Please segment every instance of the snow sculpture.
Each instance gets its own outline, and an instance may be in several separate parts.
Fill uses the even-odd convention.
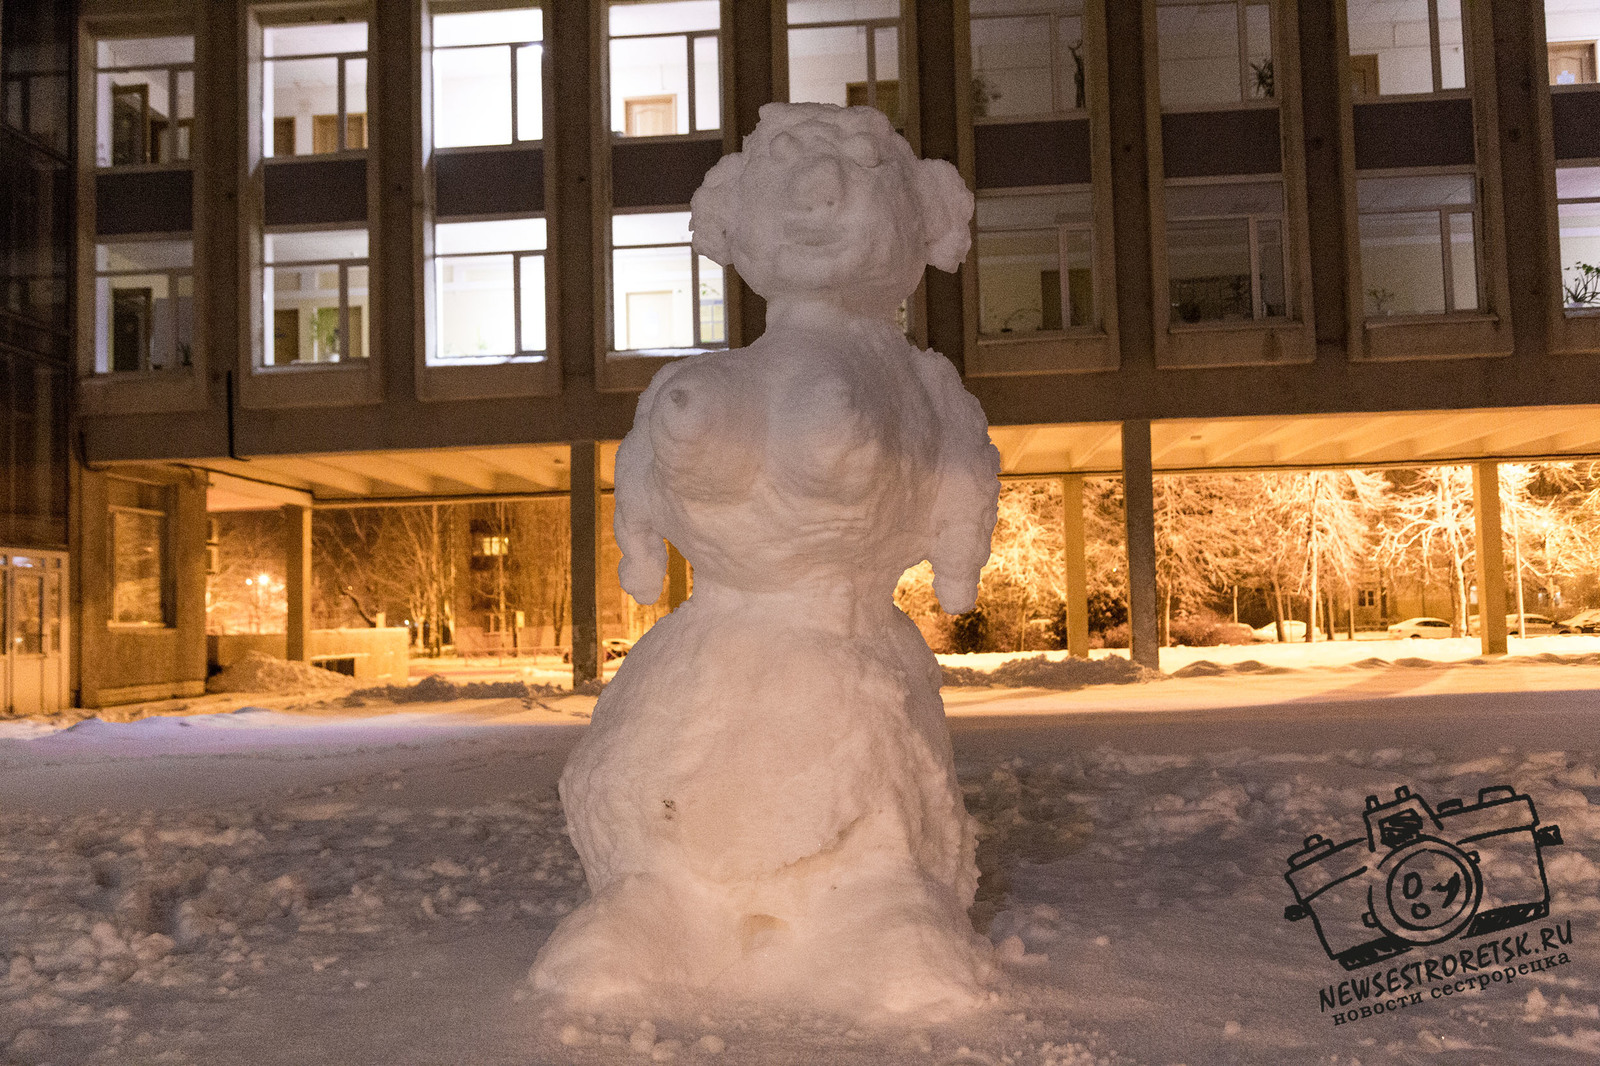
[[[769,303],[767,332],[746,349],[698,354],[663,368],[643,395],[617,458],[615,526],[624,588],[643,603],[659,597],[670,541],[695,565],[693,596],[644,635],[607,688],[561,779],[561,800],[593,895],[554,932],[531,971],[536,986],[585,1002],[673,987],[798,1002],[859,1015],[948,1013],[978,1003],[992,968],[989,948],[965,917],[977,886],[973,829],[956,780],[933,654],[891,596],[902,571],[928,558],[944,609],[970,610],[995,523],[999,464],[981,408],[943,356],[912,348],[896,324],[897,307],[916,288],[926,263],[952,272],[967,254],[973,198],[950,163],[919,160],[876,109],[769,103],[741,152],[719,161],[692,200],[695,250],[736,270]]]

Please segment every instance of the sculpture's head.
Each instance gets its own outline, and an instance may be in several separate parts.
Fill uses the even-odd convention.
[[[941,160],[919,160],[883,114],[874,108],[813,104],[770,103],[761,108],[761,120],[739,153],[725,157],[711,170],[693,198],[691,225],[696,250],[721,264],[733,266],[755,291],[770,300],[795,299],[834,303],[858,313],[890,317],[917,285],[926,264],[953,272],[969,250],[973,197],[953,165]]]

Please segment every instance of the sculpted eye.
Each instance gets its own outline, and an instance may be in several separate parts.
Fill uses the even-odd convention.
[[[799,139],[788,132],[782,132],[775,137],[771,143],[770,151],[773,158],[780,162],[787,163],[799,157],[803,147]]]
[[[881,157],[877,143],[870,135],[858,134],[845,139],[841,147],[844,154],[853,161],[866,168],[872,168],[880,165]]]

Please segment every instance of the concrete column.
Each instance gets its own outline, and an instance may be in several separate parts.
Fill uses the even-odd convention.
[[[1479,614],[1479,629],[1482,653],[1486,655],[1505,654],[1508,650],[1506,617],[1507,605],[1498,469],[1497,461],[1484,460],[1473,465],[1473,483]]]
[[[1089,657],[1089,647],[1083,494],[1083,475],[1071,474],[1062,477],[1064,558],[1066,589],[1067,649],[1072,656]]]
[[[375,0],[369,34],[369,115],[371,144],[368,154],[369,225],[374,256],[369,265],[373,295],[371,328],[381,365],[386,400],[407,406],[417,400],[415,349],[422,343],[420,306],[423,296],[423,127],[418,118],[428,108],[431,83],[418,60],[425,40],[423,0]]]
[[[601,269],[595,225],[597,202],[609,201],[609,181],[604,171],[597,171],[595,131],[608,129],[601,96],[602,5],[580,2],[548,4],[545,14],[547,61],[554,66],[548,81],[554,97],[544,150],[554,153],[555,187],[547,191],[553,211],[550,247],[558,267],[551,327],[558,348],[565,409],[588,408],[595,387],[598,351],[604,331],[597,315],[596,271]],[[581,425],[572,434],[578,441],[593,429]]]
[[[601,670],[599,643],[598,576],[600,497],[598,481],[599,445],[594,441],[574,441],[570,447],[570,512],[572,669],[574,685],[599,678]]]
[[[953,0],[919,0],[915,7],[919,147],[924,158],[945,160],[960,168],[956,59],[956,6]],[[964,368],[964,335],[962,283],[959,272],[951,274],[930,267],[925,270],[925,320],[928,345],[951,359],[958,369]]]
[[[689,570],[687,561],[676,548],[668,543],[668,569],[667,588],[668,608],[674,610],[689,597]]]
[[[1134,662],[1152,669],[1159,669],[1159,646],[1151,426],[1149,420],[1130,420],[1122,423],[1122,457],[1128,562],[1130,653]]]
[[[742,0],[723,0],[722,9],[723,24],[724,112],[732,121],[725,122],[724,153],[738,151],[744,137],[753,131],[759,119],[759,106],[774,100],[775,35],[786,32],[781,19],[774,20],[774,4]],[[731,342],[737,345],[748,345],[764,333],[767,303],[730,269],[729,277],[735,291],[735,312]]]
[[[286,628],[286,658],[291,661],[307,661],[311,615],[311,589],[312,571],[311,554],[312,512],[309,507],[290,504],[282,506],[286,565],[286,590],[288,605]]]

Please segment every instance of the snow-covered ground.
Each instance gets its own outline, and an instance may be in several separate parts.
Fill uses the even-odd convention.
[[[984,826],[977,922],[1000,948],[1003,972],[990,1009],[946,1025],[870,1031],[820,1017],[706,1002],[580,1018],[558,1014],[528,994],[523,978],[545,936],[584,895],[582,874],[564,833],[554,782],[593,705],[593,697],[565,696],[394,706],[257,700],[296,708],[108,722],[0,724],[0,1063],[467,1064],[686,1062],[725,1063],[1171,1064],[1578,1063],[1600,1056],[1600,664],[1543,640],[1553,657],[1418,666],[1336,665],[1272,673],[1271,645],[1237,650],[1267,666],[1071,691],[969,687],[945,690],[967,805]],[[1409,785],[1435,804],[1505,783],[1528,795],[1566,841],[1543,854],[1552,897],[1550,917],[1500,934],[1418,950],[1352,974],[1327,959],[1309,922],[1285,922],[1287,857],[1314,831],[1340,842],[1361,833],[1363,799]],[[1571,943],[1518,961],[1559,964],[1456,992],[1462,974],[1417,985],[1421,1001],[1342,1024],[1322,1005],[1343,982],[1531,932],[1569,929]],[[1221,664],[1230,649],[1195,649],[1195,659]]]

